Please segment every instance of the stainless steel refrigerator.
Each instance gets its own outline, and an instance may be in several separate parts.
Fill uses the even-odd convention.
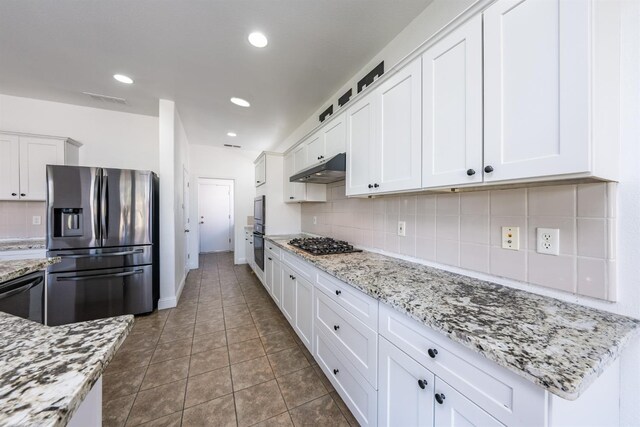
[[[47,271],[46,320],[48,325],[58,325],[126,314],[138,314],[150,312],[156,308],[159,297],[159,230],[158,177],[154,172],[91,167],[61,166],[47,165],[47,256],[60,256],[63,261],[49,267]]]

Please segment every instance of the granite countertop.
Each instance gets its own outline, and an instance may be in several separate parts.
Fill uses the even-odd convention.
[[[312,256],[286,243],[292,236],[266,236],[276,245],[299,256],[320,269],[407,315],[534,383],[565,399],[574,400],[617,358],[624,347],[640,330],[640,320],[638,320],[473,278],[371,252],[318,256]]]
[[[133,324],[133,316],[124,316],[53,327],[49,327],[24,319],[0,312],[0,407],[0,426],[61,426],[66,425],[100,376],[128,334]]]
[[[45,238],[30,238],[28,239],[0,239],[0,251],[28,250],[31,249],[45,249]]]
[[[49,258],[24,259],[14,260],[0,260],[0,283],[40,270],[44,270],[48,266],[60,262],[60,257],[53,257]]]

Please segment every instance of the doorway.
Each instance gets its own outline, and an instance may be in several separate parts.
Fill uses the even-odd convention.
[[[234,180],[204,178],[199,178],[198,185],[199,249],[200,253],[205,253],[231,251],[234,249],[233,233],[234,227],[234,215],[233,211],[234,189]]]

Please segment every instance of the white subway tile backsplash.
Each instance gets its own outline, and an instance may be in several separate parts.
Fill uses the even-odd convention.
[[[596,183],[457,193],[383,196],[371,199],[344,198],[344,184],[333,184],[328,187],[329,202],[303,205],[302,230],[348,240],[363,246],[508,278],[569,292],[612,300],[616,297],[615,251],[616,231],[615,204],[617,188],[615,184]],[[560,256],[542,255],[535,253],[537,227],[560,228]],[[501,250],[501,229],[504,225],[520,227],[520,251]],[[406,237],[397,236],[398,221],[406,221]],[[313,215],[317,217],[318,224],[312,224]],[[0,233],[4,225],[0,214]]]
[[[44,238],[46,230],[45,202],[0,201],[0,239],[21,238]],[[41,216],[41,225],[35,225],[32,224],[33,216]]]

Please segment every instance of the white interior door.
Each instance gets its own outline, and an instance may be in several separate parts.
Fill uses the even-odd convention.
[[[220,180],[202,180],[199,184],[199,215],[200,237],[200,253],[227,251],[232,250],[232,232],[233,228],[232,209],[232,182],[225,183]]]

